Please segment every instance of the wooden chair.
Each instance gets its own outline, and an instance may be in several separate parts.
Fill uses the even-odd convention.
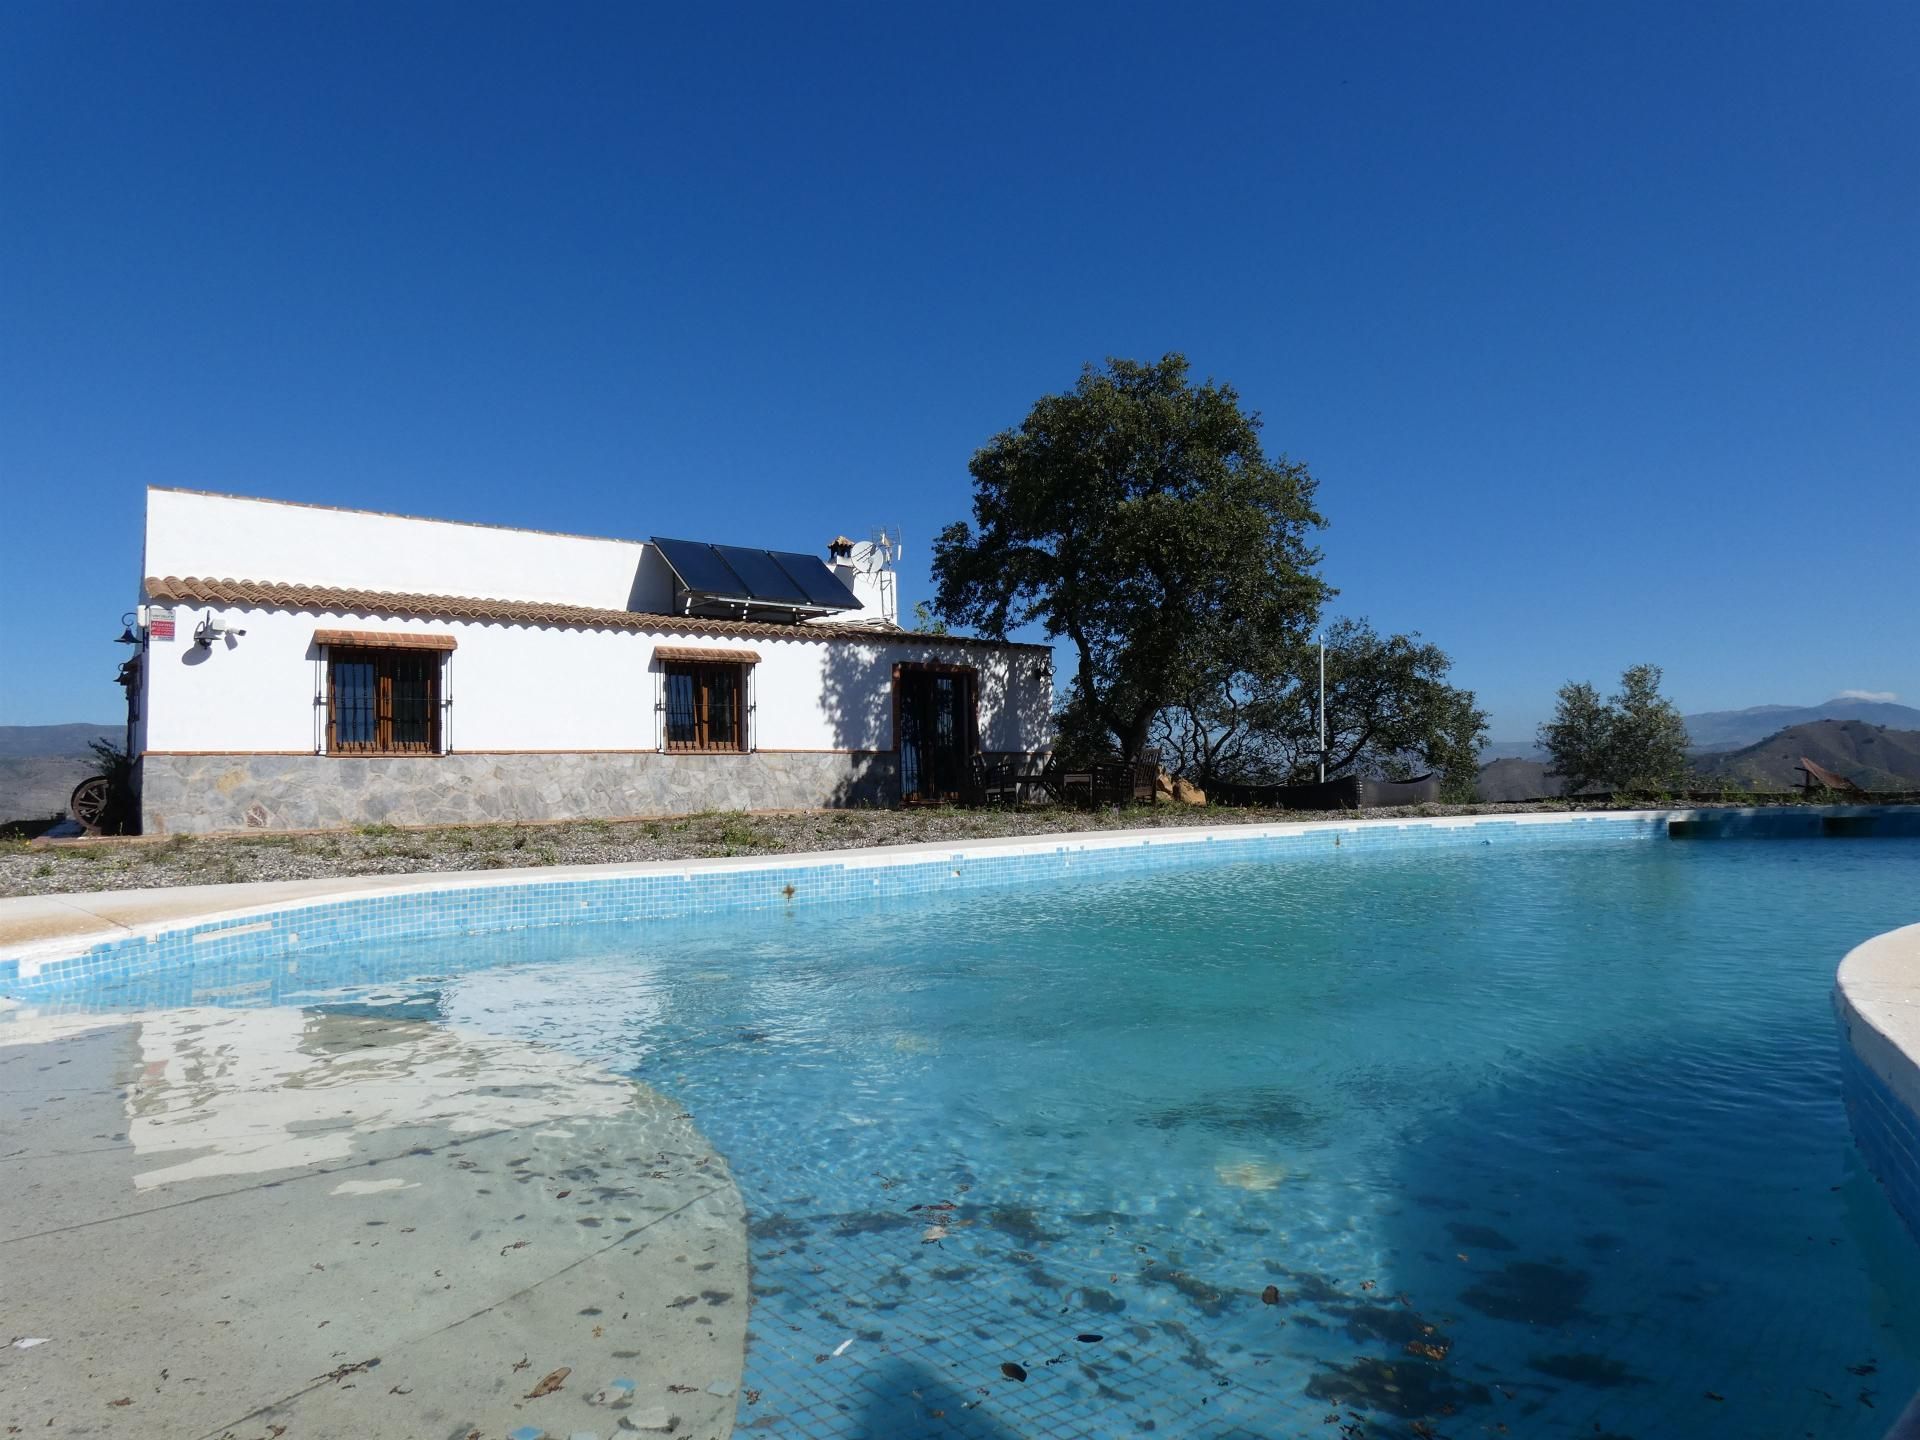
[[[1016,804],[1020,802],[1019,781],[1006,761],[989,762],[983,755],[975,754],[971,759],[971,790],[969,801],[977,805]]]

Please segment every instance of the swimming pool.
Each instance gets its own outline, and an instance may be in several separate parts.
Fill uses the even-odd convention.
[[[1878,1435],[1920,1382],[1920,1253],[1857,1158],[1840,1101],[1840,1054],[1827,1001],[1837,958],[1859,939],[1915,918],[1920,840],[1862,838],[1367,850],[1086,878],[1070,884],[440,940],[367,942],[301,954],[298,971],[235,959],[219,976],[232,1000],[419,1017],[535,1042],[613,1066],[682,1101],[733,1168],[751,1215],[755,1303],[739,1429],[776,1436],[1013,1436],[1382,1434]],[[178,1003],[178,976],[155,976],[112,991],[114,1006]]]

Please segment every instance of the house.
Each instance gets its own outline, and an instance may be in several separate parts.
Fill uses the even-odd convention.
[[[126,677],[142,826],[149,833],[636,816],[718,809],[780,809],[946,800],[964,791],[974,758],[1032,757],[1047,747],[1053,683],[1047,647],[905,632],[897,624],[894,578],[886,546],[836,539],[823,556],[671,540],[604,539],[164,488],[148,490],[138,654]]]

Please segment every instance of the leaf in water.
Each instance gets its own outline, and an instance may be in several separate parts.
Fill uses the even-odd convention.
[[[1025,1382],[1028,1377],[1028,1372],[1020,1365],[1014,1362],[1009,1361],[1001,1363],[1001,1373],[1007,1378],[1019,1382]]]
[[[1276,1285],[1268,1284],[1261,1293],[1262,1302],[1267,1305],[1277,1305],[1280,1301],[1280,1293]]]
[[[564,1366],[555,1369],[542,1378],[524,1398],[530,1399],[543,1397],[561,1389],[571,1372],[571,1367]]]
[[[111,1407],[125,1407],[129,1406],[133,1403],[130,1397],[123,1397],[107,1403]]]
[[[531,1243],[523,1238],[510,1243],[501,1249],[500,1254],[503,1256],[510,1251],[526,1248]]]
[[[557,1192],[555,1199],[565,1199],[571,1194],[571,1190],[568,1189]]]
[[[938,1243],[948,1237],[949,1231],[944,1225],[935,1224],[928,1227],[923,1233],[922,1244]]]
[[[1095,1333],[1081,1333],[1076,1336],[1076,1340],[1081,1343],[1098,1343],[1103,1339],[1102,1335]]]
[[[529,1368],[531,1363],[529,1358],[523,1356],[521,1360],[513,1364],[511,1368],[514,1373]]]
[[[693,1393],[697,1387],[688,1385],[674,1384],[669,1384],[668,1389],[670,1393],[681,1394]]]

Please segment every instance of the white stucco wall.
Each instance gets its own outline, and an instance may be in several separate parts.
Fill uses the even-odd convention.
[[[164,489],[148,489],[144,575],[243,579],[411,593],[547,601],[614,609],[668,610],[672,602],[672,576],[653,548],[641,542],[573,536]]]
[[[311,641],[316,629],[397,630],[452,635],[457,642],[444,671],[448,746],[456,751],[653,750],[658,744],[655,648],[662,645],[755,651],[761,658],[752,678],[756,750],[888,750],[894,748],[892,666],[909,661],[973,666],[979,675],[981,745],[986,750],[1037,752],[1045,745],[1052,686],[1043,651],[990,649],[912,638],[871,642],[591,630],[181,606],[176,641],[150,643],[144,748],[162,752],[311,753],[323,742],[321,654]],[[192,644],[193,627],[205,615],[244,632],[202,651]]]
[[[1052,686],[1045,651],[958,645],[914,637],[852,641],[809,638],[807,628],[748,638],[309,613],[183,604],[176,606],[177,639],[150,642],[139,749],[175,753],[313,753],[324,741],[322,657],[311,641],[316,629],[428,631],[457,639],[444,671],[445,744],[454,751],[645,751],[658,747],[656,645],[753,650],[762,657],[752,679],[754,749],[875,752],[894,748],[892,666],[907,660],[971,666],[979,672],[980,740],[986,750],[1035,752],[1045,747]],[[545,601],[658,613],[671,609],[671,575],[650,545],[157,489],[149,491],[145,575],[310,584],[388,592]],[[245,634],[196,650],[193,628],[208,616]]]

